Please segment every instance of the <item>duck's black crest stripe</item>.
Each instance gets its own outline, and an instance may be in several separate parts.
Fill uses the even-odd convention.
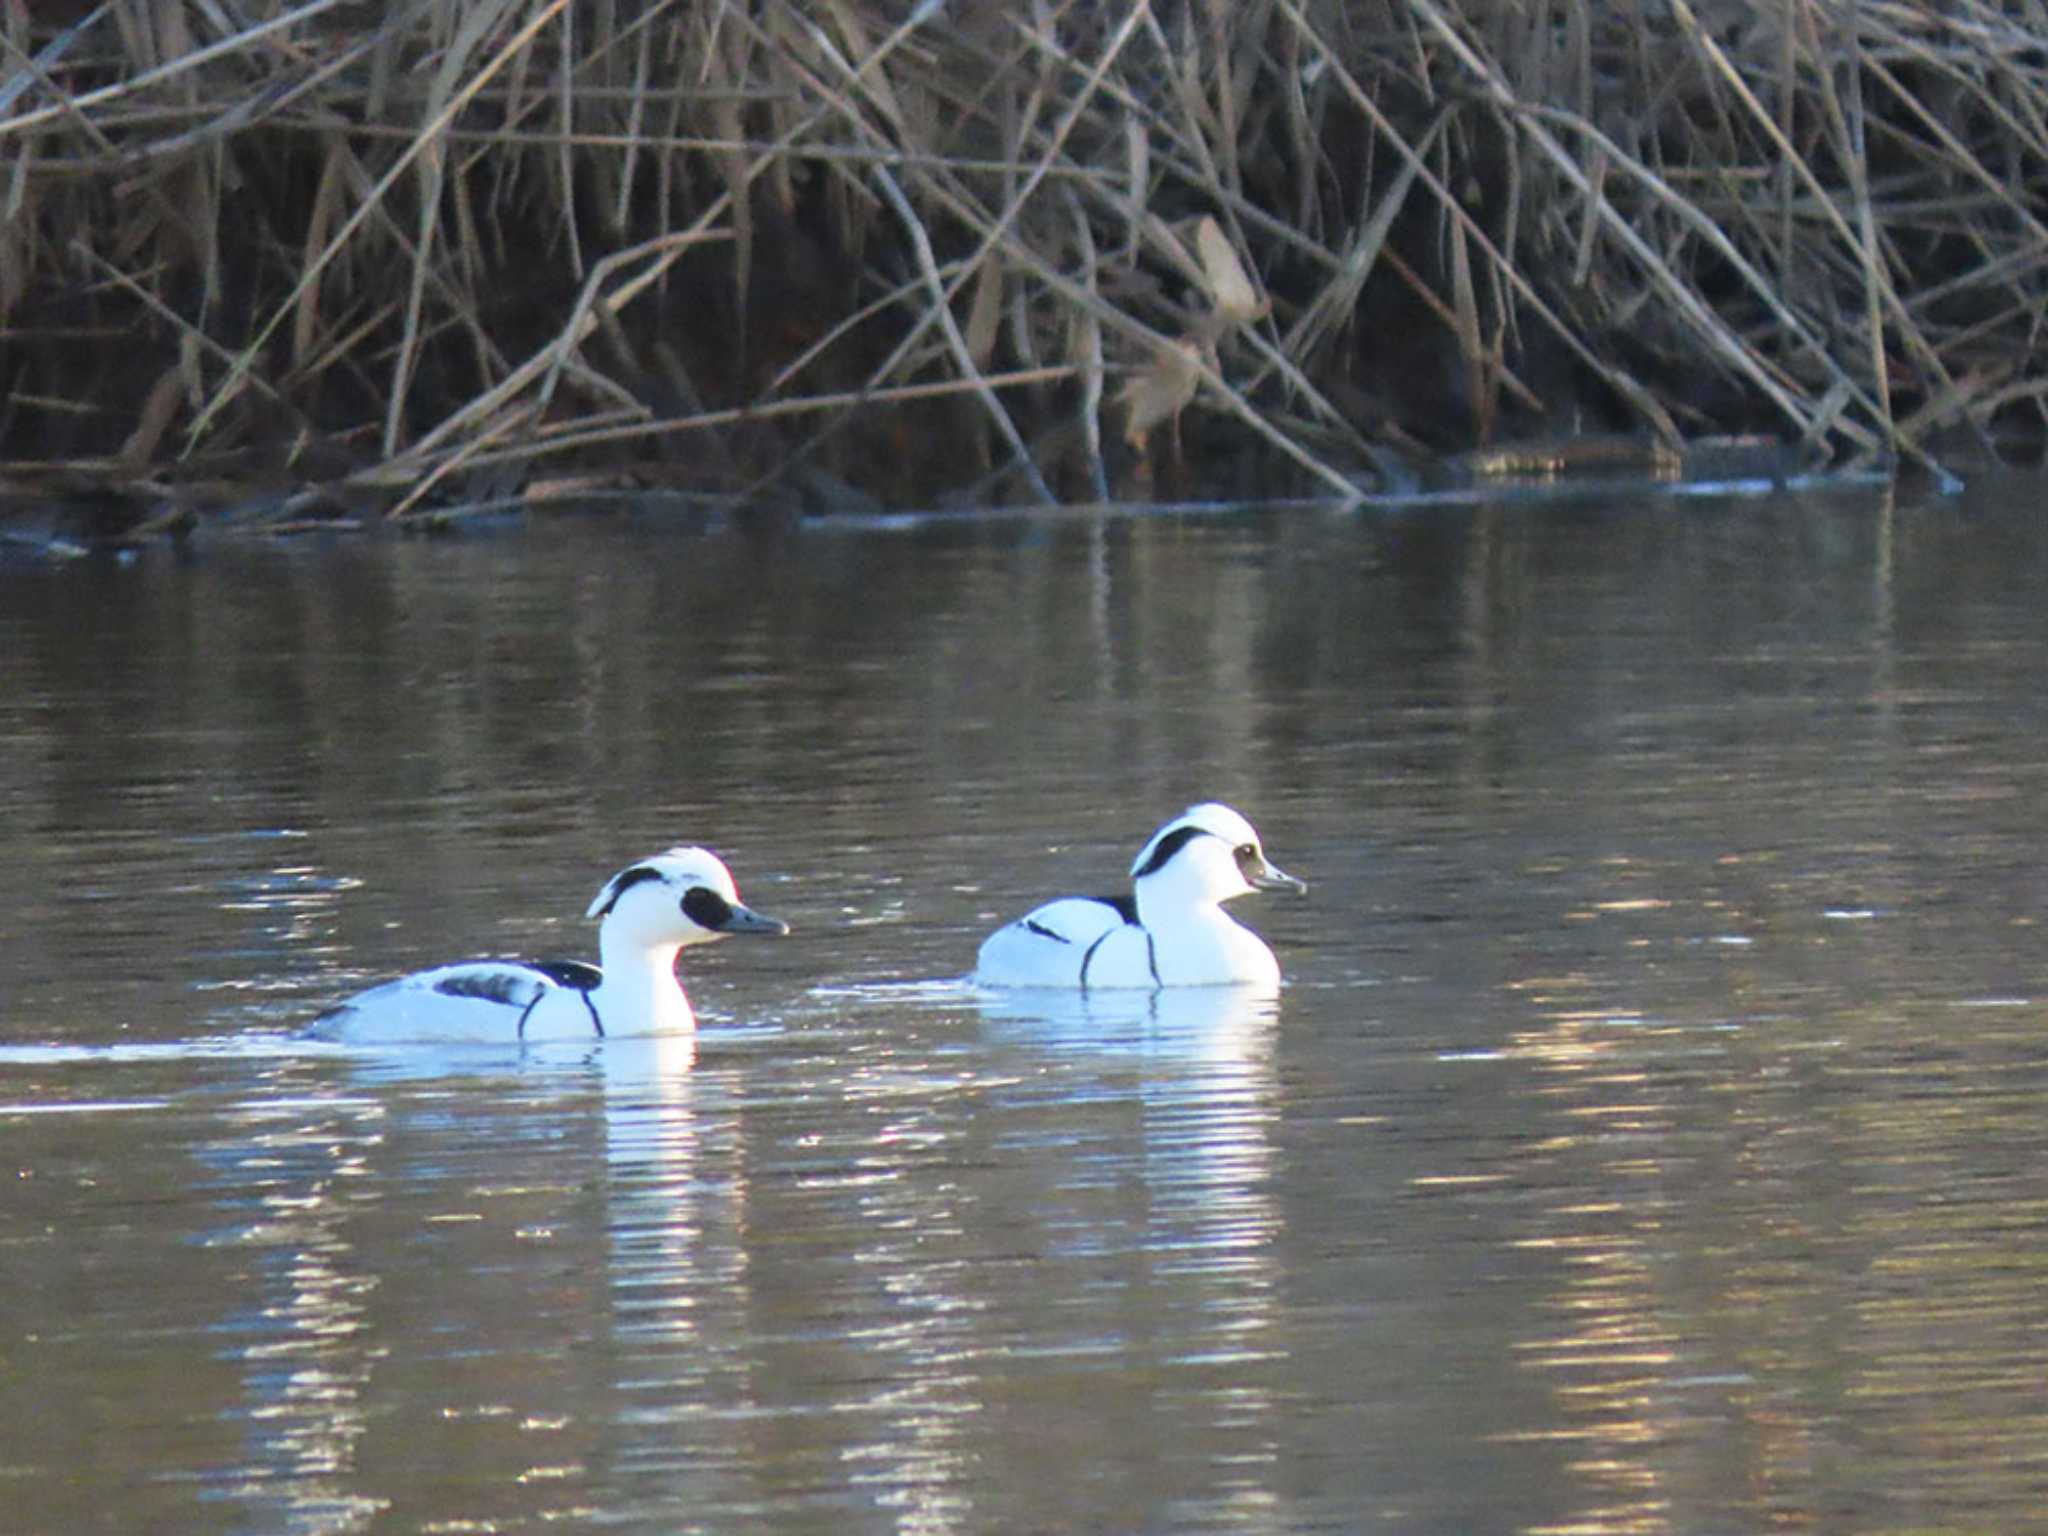
[[[635,885],[650,880],[660,880],[664,877],[660,870],[648,865],[640,865],[624,870],[611,881],[608,898],[595,915],[599,920],[610,914],[623,892]]]
[[[1182,826],[1162,837],[1143,865],[1134,871],[1133,879],[1141,879],[1155,872],[1162,867],[1183,847],[1194,838],[1211,834],[1201,828],[1193,826]]]
[[[733,907],[718,893],[704,886],[694,886],[687,891],[681,902],[681,910],[691,921],[708,930],[717,931],[726,927],[733,919]]]

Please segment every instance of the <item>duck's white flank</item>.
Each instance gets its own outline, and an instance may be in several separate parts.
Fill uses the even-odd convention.
[[[1157,830],[1132,862],[1132,895],[1094,898],[1070,897],[1049,902],[991,934],[980,947],[975,980],[992,987],[1137,988],[1238,984],[1276,988],[1281,972],[1268,944],[1225,912],[1223,903],[1258,890],[1307,891],[1304,883],[1268,862],[1250,821],[1227,805],[1211,802],[1193,806]]]
[[[675,972],[681,949],[735,934],[784,934],[788,924],[752,911],[740,901],[733,878],[722,861],[702,847],[677,847],[627,866],[603,885],[585,915],[599,922],[599,966],[575,961],[475,960],[420,971],[359,993],[318,1018],[311,1028],[316,1037],[350,1042],[459,1041],[502,1043],[691,1031],[695,1016]]]

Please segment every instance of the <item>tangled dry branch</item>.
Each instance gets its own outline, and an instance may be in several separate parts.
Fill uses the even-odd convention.
[[[2035,3],[1965,0],[1941,8],[1876,0],[1177,0],[994,2],[990,0],[503,0],[196,4],[0,5],[2,472],[166,486],[270,518],[346,508],[402,517],[441,502],[612,485],[845,503],[1300,490],[1340,496],[1405,485],[1451,455],[1504,442],[1621,435],[1668,451],[1705,434],[1766,433],[1808,464],[1918,462],[2042,426],[2048,46]]]

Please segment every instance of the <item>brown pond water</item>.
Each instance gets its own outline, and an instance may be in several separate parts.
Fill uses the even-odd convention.
[[[2034,481],[1937,502],[1867,492],[1335,516],[1309,510],[671,534],[580,523],[453,542],[309,542],[0,572],[0,1492],[9,1531],[1483,1531],[2016,1530],[2048,1509],[2048,832],[2048,538]],[[682,838],[721,848],[748,899],[797,933],[685,957],[705,1028],[692,1064],[621,1043],[558,1053],[349,1054],[292,1037],[318,1006],[375,977],[474,952],[591,953],[581,908],[619,864]],[[1276,1011],[1195,994],[1096,1010],[983,1002],[957,983],[984,929],[1046,893],[1108,889],[1158,820],[1204,795],[1236,802],[1311,894],[1244,902],[1291,978]]]

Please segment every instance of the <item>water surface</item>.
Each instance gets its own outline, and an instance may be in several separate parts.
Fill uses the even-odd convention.
[[[671,533],[581,522],[455,542],[313,541],[0,573],[0,1174],[5,1176],[0,1482],[18,1530],[1657,1531],[2020,1529],[2048,1501],[2048,1166],[2041,1008],[2048,547],[2027,482],[1944,501],[1868,492],[1339,516],[1312,510]],[[793,938],[690,952],[685,977],[708,1026],[690,1054],[632,1041],[539,1052],[349,1053],[292,1038],[319,1006],[397,970],[478,952],[591,953],[582,907],[623,862],[680,839],[717,846],[750,903],[796,925]],[[1237,803],[1311,895],[1244,902],[1291,978],[1276,1006],[1230,996],[983,1000],[958,982],[983,930],[1049,893],[1111,889],[1158,820],[1205,796]]]

